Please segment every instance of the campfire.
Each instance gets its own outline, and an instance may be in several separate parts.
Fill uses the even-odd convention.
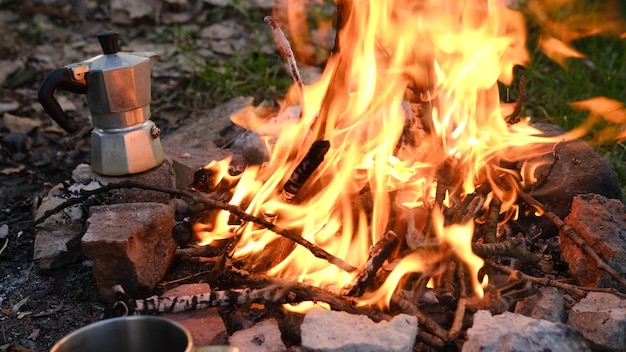
[[[479,310],[506,311],[501,301],[520,299],[536,292],[531,283],[557,287],[583,297],[590,288],[559,280],[542,253],[532,252],[525,235],[511,224],[524,217],[545,216],[617,283],[617,287],[626,288],[624,276],[612,268],[575,230],[528,193],[543,182],[541,172],[554,166],[555,148],[584,135],[584,128],[555,134],[531,123],[521,112],[525,96],[523,78],[519,80],[520,96],[513,103],[502,103],[498,83],[514,84],[513,67],[528,63],[523,15],[498,0],[463,2],[419,1],[374,1],[356,4],[351,1],[337,1],[337,41],[319,81],[303,84],[290,43],[273,17],[265,18],[295,81],[279,108],[246,107],[231,116],[232,122],[256,134],[263,145],[261,163],[245,163],[231,157],[209,163],[196,172],[190,189],[176,190],[129,182],[102,188],[138,187],[167,192],[187,200],[190,211],[179,225],[192,234],[177,244],[211,263],[207,281],[214,290],[196,296],[135,298],[127,296],[122,285],[115,286],[114,314],[155,313],[259,303],[267,310],[279,310],[284,314],[303,314],[319,306],[368,316],[376,321],[387,320],[400,313],[418,317],[418,342],[439,350],[451,345],[462,346],[473,313]],[[423,302],[434,294],[436,298],[424,307]],[[298,23],[292,17],[284,25]]]

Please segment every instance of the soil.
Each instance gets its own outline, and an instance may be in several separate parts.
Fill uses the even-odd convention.
[[[122,36],[122,51],[155,51],[161,55],[161,62],[153,68],[152,118],[165,134],[203,111],[214,106],[216,101],[204,101],[201,94],[187,94],[186,85],[194,74],[189,64],[189,53],[180,51],[180,44],[169,35],[177,30],[199,33],[208,19],[215,18],[224,21],[235,19],[242,24],[241,12],[220,5],[220,1],[130,1],[153,7],[147,14],[125,12],[124,5],[128,1],[53,0],[11,1],[0,0],[0,181],[0,351],[48,351],[55,342],[73,330],[102,318],[107,305],[98,295],[89,261],[80,261],[67,267],[46,271],[40,270],[32,260],[35,231],[32,214],[39,201],[53,186],[70,178],[72,170],[79,164],[90,162],[90,130],[89,114],[83,96],[60,92],[56,96],[66,113],[81,127],[78,132],[70,134],[60,129],[43,110],[37,99],[37,90],[45,75],[56,68],[101,54],[96,34],[104,30],[117,30]],[[229,58],[228,48],[218,52],[210,49],[210,38],[203,38],[194,52],[217,61]],[[258,7],[258,2],[252,1],[258,13],[272,14],[270,9]],[[112,3],[122,4],[122,9],[113,11]],[[247,38],[235,37],[238,43]]]

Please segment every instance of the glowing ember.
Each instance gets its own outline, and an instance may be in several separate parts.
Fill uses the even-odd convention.
[[[227,175],[228,161],[210,164],[206,168],[215,171],[215,184],[222,182],[233,185],[230,203],[284,228],[296,229],[302,237],[357,268],[363,268],[368,258],[368,249],[393,227],[412,251],[397,255],[395,269],[378,291],[363,296],[363,302],[385,304],[404,274],[419,272],[427,276],[440,275],[442,262],[454,256],[466,265],[470,273],[474,292],[482,294],[478,273],[483,263],[471,250],[474,221],[446,224],[439,207],[453,208],[480,186],[483,190],[483,210],[494,197],[502,201],[501,212],[516,215],[516,191],[521,180],[518,174],[502,166],[546,151],[546,144],[572,137],[541,138],[526,118],[513,125],[506,124],[499,100],[497,80],[510,85],[513,65],[528,63],[529,57],[524,47],[525,27],[523,16],[496,0],[476,1],[432,1],[376,0],[352,6],[350,2],[339,2],[343,25],[338,34],[338,50],[330,57],[322,78],[316,84],[305,86],[301,101],[293,101],[300,109],[285,105],[281,114],[270,122],[254,120],[249,109],[233,117],[266,138],[271,158],[261,166],[249,166],[237,177]],[[237,236],[239,240],[232,251],[235,259],[255,260],[263,252],[281,248],[277,234],[249,222],[234,221],[228,212],[221,211],[212,223],[196,224],[195,230],[202,244]],[[347,272],[314,256],[302,246],[289,246],[283,260],[269,270],[269,274],[309,283],[339,292],[354,283],[357,272]],[[328,141],[328,148],[319,166],[298,185],[297,192],[285,197],[283,189],[293,175],[302,176],[298,167],[316,141]]]

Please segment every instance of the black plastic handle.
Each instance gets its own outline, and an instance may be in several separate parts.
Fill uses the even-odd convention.
[[[48,114],[66,131],[71,133],[76,131],[77,127],[71,123],[67,115],[62,109],[54,96],[54,92],[58,89],[78,94],[87,94],[87,87],[86,83],[74,80],[72,76],[72,71],[68,68],[59,68],[48,74],[44,79],[38,91],[38,100]]]

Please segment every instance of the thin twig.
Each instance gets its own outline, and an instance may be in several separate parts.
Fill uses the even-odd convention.
[[[418,319],[418,323],[435,336],[439,340],[434,342],[443,347],[445,341],[447,340],[448,332],[444,329],[436,322],[432,319],[423,313],[414,305],[406,300],[395,294],[391,297],[391,303],[399,306],[405,313],[416,316]]]
[[[570,239],[578,246],[582,249],[585,254],[595,261],[599,269],[603,270],[613,278],[621,287],[626,289],[626,281],[621,273],[620,273],[607,264],[598,254],[581,236],[574,228],[568,225],[555,214],[552,212],[546,209],[546,206],[542,204],[534,198],[526,193],[520,191],[519,195],[527,204],[544,210],[544,216],[554,223],[562,234]]]
[[[518,85],[520,94],[517,101],[513,111],[511,114],[505,117],[505,122],[510,125],[518,123],[520,120],[519,115],[521,114],[521,110],[526,97],[524,84],[525,80],[525,76],[521,76]]]
[[[541,259],[531,252],[522,247],[522,238],[516,238],[511,240],[491,243],[471,243],[472,249],[474,253],[482,258],[489,258],[497,256],[504,256],[518,259],[524,263],[528,263],[534,265],[540,262]]]
[[[361,296],[365,290],[373,280],[376,274],[384,262],[398,246],[400,242],[397,235],[394,231],[390,230],[370,249],[369,257],[364,268],[359,274],[354,285],[350,289],[347,294],[349,296]]]
[[[292,51],[291,47],[282,30],[271,16],[265,16],[264,21],[270,26],[276,44],[279,48],[283,56],[287,61],[290,68],[290,72],[296,86],[297,92],[299,97],[301,109],[304,110],[304,85],[299,72],[293,51]]]
[[[484,225],[483,240],[486,243],[495,243],[497,240],[497,229],[499,214],[501,209],[502,201],[498,198],[494,195],[489,205],[487,217],[486,221]]]
[[[209,273],[211,271],[203,271],[197,273],[180,278],[169,281],[163,281],[158,284],[158,286],[165,287],[169,285],[185,281],[189,279],[196,278],[194,277],[205,275]]]
[[[6,239],[3,246],[0,250],[0,255],[2,254],[4,250],[8,247],[9,239],[10,238],[6,238]]]
[[[626,298],[626,294],[619,292],[612,288],[603,288],[579,286],[565,283],[560,281],[547,278],[541,278],[529,275],[522,272],[497,263],[491,260],[485,260],[486,264],[509,275],[515,274],[517,276],[522,279],[539,285],[559,288],[569,292],[579,297],[584,297],[589,292],[598,292],[611,293],[622,298]]]
[[[321,288],[303,283],[285,279],[271,277],[259,274],[251,274],[243,276],[232,277],[232,281],[240,286],[246,286],[254,288],[267,288],[278,287],[282,288],[287,303],[297,303],[307,301],[315,301],[324,302],[328,304],[332,310],[342,311],[354,314],[365,315],[375,321],[390,320],[391,316],[383,313],[374,307],[366,306],[357,306],[354,300],[348,297],[338,295]]]
[[[457,277],[459,288],[459,298],[455,312],[454,319],[449,331],[448,336],[448,340],[454,340],[460,333],[462,331],[466,308],[467,300],[467,289],[465,279],[465,270],[464,266],[460,263],[458,263],[457,268]]]
[[[87,191],[83,191],[75,198],[70,198],[52,209],[45,212],[42,216],[35,220],[35,224],[42,223],[45,219],[63,209],[83,202],[91,196],[104,193],[115,189],[136,188],[166,193],[171,195],[191,198],[194,202],[205,204],[211,207],[218,208],[227,211],[236,216],[243,221],[251,222],[257,224],[306,248],[316,257],[327,261],[348,272],[352,272],[358,269],[302,237],[299,233],[281,227],[251,214],[247,213],[237,206],[209,198],[204,194],[166,187],[145,184],[128,180],[117,183],[112,183],[105,185],[98,189]]]

